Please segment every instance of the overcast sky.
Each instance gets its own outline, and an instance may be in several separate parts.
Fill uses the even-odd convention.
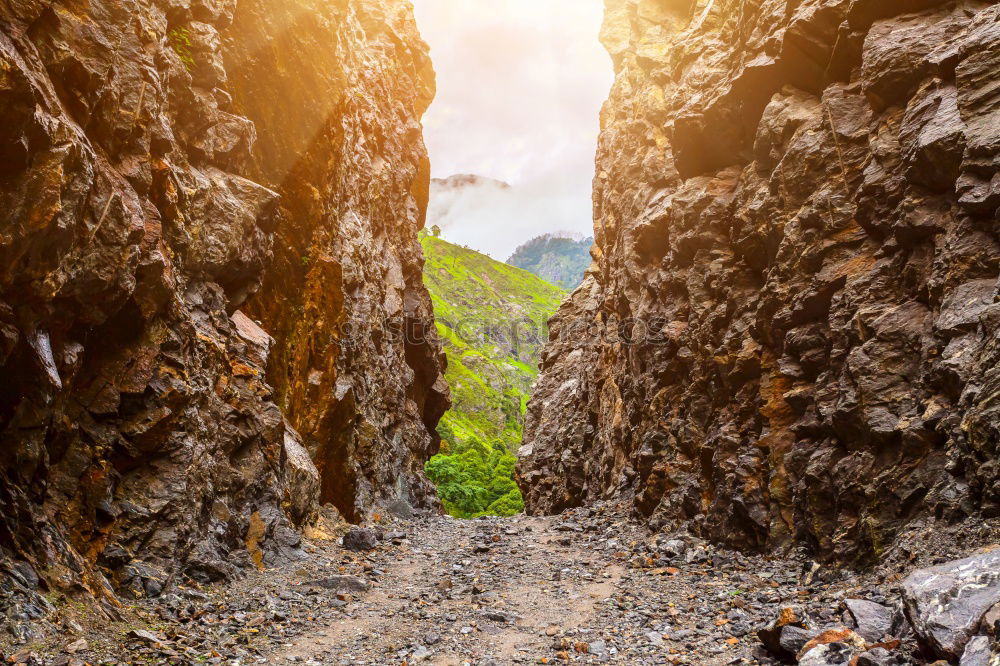
[[[423,120],[434,176],[441,178],[457,173],[472,173],[506,181],[512,186],[508,196],[498,199],[495,190],[480,198],[474,191],[438,223],[443,227],[445,239],[469,245],[504,261],[517,245],[541,233],[564,230],[592,234],[591,190],[600,110],[613,79],[610,59],[597,39],[604,8],[602,0],[413,0],[421,33],[430,46],[437,77],[438,96]]]

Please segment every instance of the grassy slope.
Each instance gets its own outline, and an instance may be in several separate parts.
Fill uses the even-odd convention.
[[[531,386],[537,376],[540,349],[547,337],[546,322],[555,312],[566,292],[521,269],[496,261],[482,254],[424,234],[422,240],[426,261],[423,278],[432,297],[439,333],[445,342],[448,364],[446,376],[452,391],[453,406],[441,422],[460,442],[473,437],[489,446],[501,441],[512,452],[521,441],[524,410]]]

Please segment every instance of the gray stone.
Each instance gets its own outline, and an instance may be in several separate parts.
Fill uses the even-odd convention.
[[[1000,604],[997,604],[990,609],[984,616],[981,623],[981,631],[982,631],[994,637],[1000,636]]]
[[[883,648],[875,648],[858,656],[857,666],[892,666],[898,662],[889,651]]]
[[[369,583],[365,580],[356,576],[342,575],[334,575],[318,579],[310,580],[305,583],[306,585],[339,591],[360,592],[366,592],[369,588]]]
[[[800,650],[801,646],[794,650],[785,647],[781,640],[787,627],[793,627],[805,631],[805,626],[798,612],[793,609],[785,609],[778,618],[758,630],[757,637],[770,653],[783,657],[792,657]],[[787,636],[788,645],[797,645],[799,636],[791,632]]]
[[[832,643],[820,645],[810,650],[798,661],[799,666],[848,666],[855,655],[854,651],[849,645],[842,643]]]
[[[960,666],[991,666],[991,657],[996,656],[1000,657],[1000,653],[998,653],[992,649],[990,639],[986,636],[974,636],[967,644],[960,662]]]
[[[127,635],[129,639],[139,640],[151,644],[166,643],[166,638],[159,634],[144,630],[131,630]]]
[[[780,629],[778,643],[783,650],[791,655],[796,655],[817,632],[811,631],[795,625],[786,625]]]
[[[856,633],[870,643],[876,643],[892,633],[894,614],[892,609],[870,601],[858,599],[849,599],[844,602],[847,611],[854,623]]]
[[[941,656],[953,659],[961,657],[969,640],[979,629],[982,619],[993,606],[1000,602],[1000,550],[978,555],[913,572],[903,581],[903,597],[906,614],[917,636]]]
[[[682,540],[678,539],[671,539],[663,544],[661,547],[662,552],[669,557],[683,557],[688,548],[686,543]]]
[[[512,613],[496,610],[488,609],[483,612],[485,618],[496,622],[507,623],[512,623],[516,621],[516,617]]]
[[[343,544],[346,549],[357,552],[371,550],[377,547],[378,543],[378,535],[374,530],[365,528],[352,527],[348,533],[343,538]]]

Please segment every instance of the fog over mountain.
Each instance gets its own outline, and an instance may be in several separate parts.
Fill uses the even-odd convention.
[[[492,2],[461,0],[414,0],[421,35],[429,43],[437,76],[437,98],[424,118],[425,135],[436,179],[458,174],[476,174],[510,184],[510,189],[498,188],[488,182],[468,183],[460,189],[433,187],[430,213],[449,241],[469,245],[503,262],[519,244],[543,233],[569,229],[587,236],[592,233],[591,190],[600,108],[613,80],[610,59],[598,40],[603,10],[602,0],[499,0]]]
[[[590,229],[590,202],[569,191],[559,193],[547,191],[543,182],[512,186],[502,181],[462,174],[445,179],[434,179],[431,184],[427,226],[438,225],[444,238],[455,244],[467,245],[503,262],[523,243],[546,232],[568,237],[583,238]]]

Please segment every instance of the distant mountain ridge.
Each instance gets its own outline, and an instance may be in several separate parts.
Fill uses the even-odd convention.
[[[432,189],[436,188],[445,189],[459,189],[464,187],[481,186],[493,186],[502,189],[510,189],[512,185],[500,180],[475,174],[454,174],[445,178],[432,178],[431,183]]]
[[[518,247],[506,263],[527,270],[548,282],[567,290],[573,290],[582,282],[585,273],[591,262],[590,249],[594,238],[557,232],[544,234],[534,238]]]

